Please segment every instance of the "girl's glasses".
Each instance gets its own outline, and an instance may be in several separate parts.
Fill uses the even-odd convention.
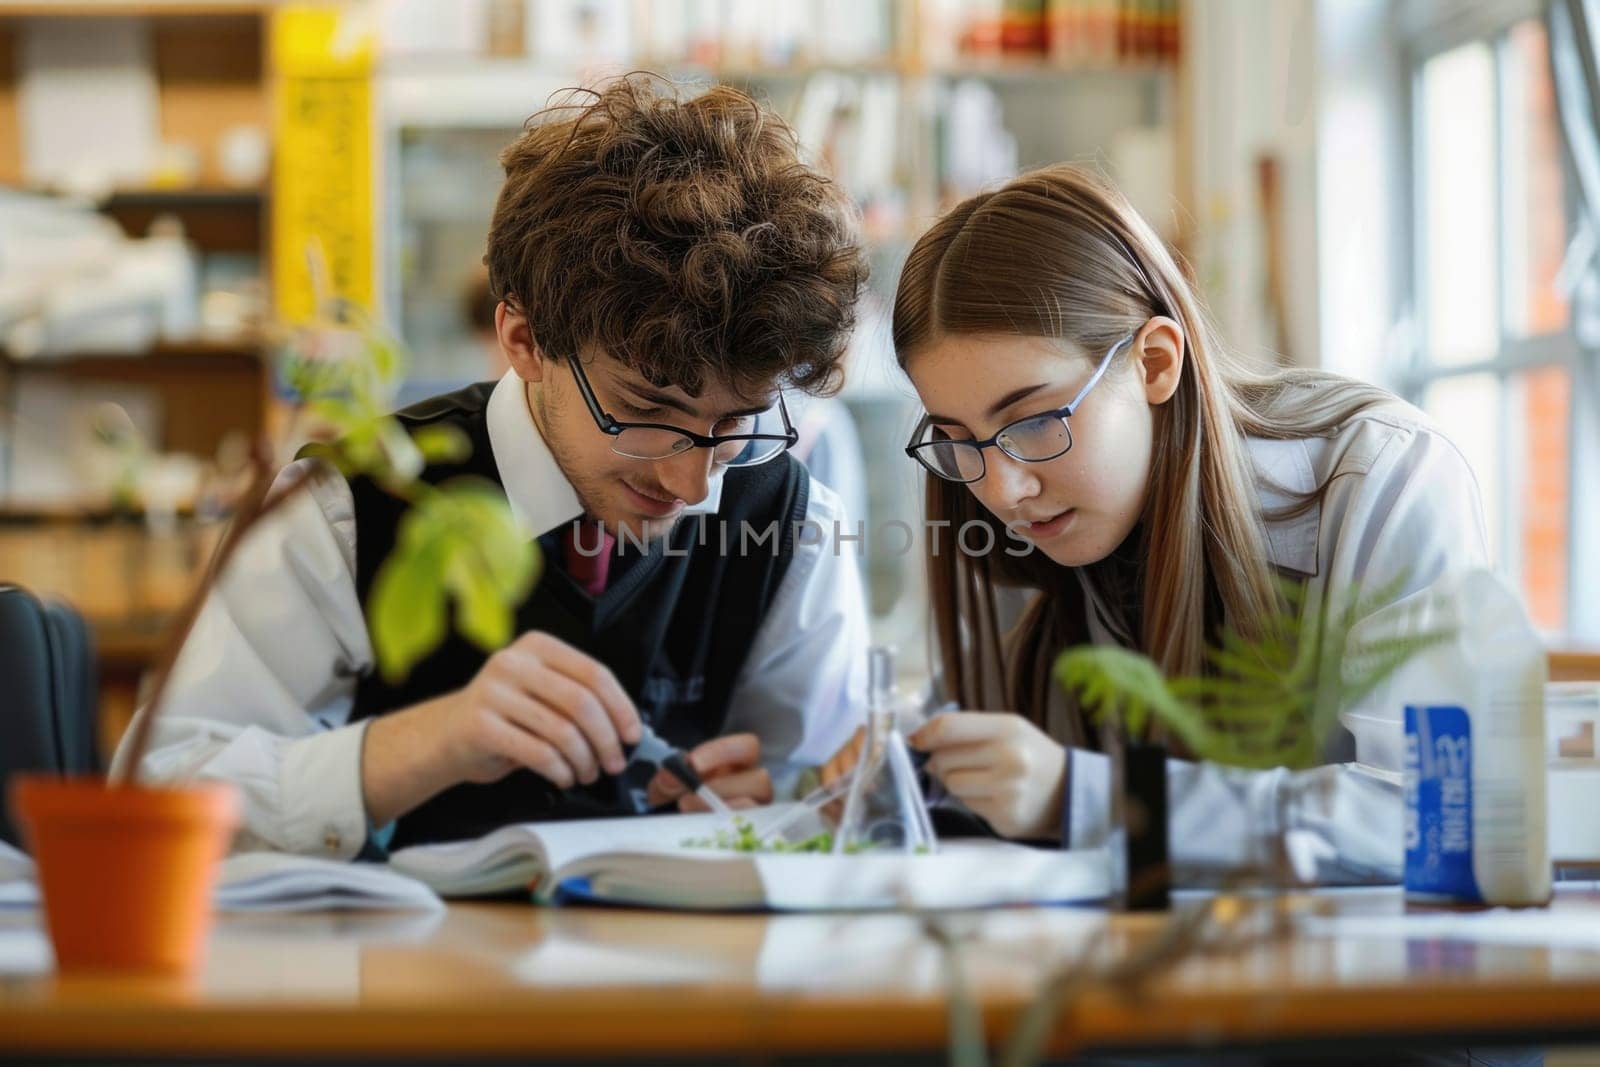
[[[1067,420],[1078,408],[1108,368],[1113,358],[1136,335],[1130,332],[1113,344],[1102,358],[1089,380],[1074,398],[1063,407],[1021,418],[1006,425],[985,440],[951,438],[944,429],[931,423],[927,415],[922,418],[905,451],[937,477],[953,482],[968,483],[979,481],[986,472],[983,451],[994,445],[1013,459],[1023,462],[1043,462],[1057,458],[1071,449],[1073,441]]]

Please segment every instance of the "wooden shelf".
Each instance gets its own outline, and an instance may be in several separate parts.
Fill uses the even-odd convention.
[[[676,60],[642,60],[637,63],[643,69],[668,71],[675,76],[699,76],[722,82],[735,82],[803,80],[822,73],[843,73],[855,76],[902,75],[908,72],[908,65],[892,58],[879,58],[857,61],[807,61],[790,64],[767,66],[759,64],[728,64],[708,65]]]
[[[118,223],[130,237],[146,236],[154,220],[163,215],[176,216],[182,223],[185,235],[201,252],[263,254],[266,242],[267,198],[261,190],[194,187],[187,189],[151,189],[118,191],[100,203],[100,210]]]
[[[233,337],[199,337],[185,340],[163,340],[142,351],[123,353],[90,353],[23,359],[19,359],[0,349],[0,362],[13,370],[47,372],[54,371],[76,372],[87,368],[120,367],[133,363],[176,365],[191,367],[208,364],[261,364],[265,362],[264,351],[265,339],[252,334]]]
[[[117,189],[93,202],[97,210],[116,221],[130,237],[146,237],[153,221],[161,215],[176,215],[182,223],[185,235],[202,253],[231,252],[260,253],[264,250],[269,191],[261,187],[199,185],[176,187],[132,187]],[[35,186],[28,190],[43,195],[74,195],[65,190]]]
[[[0,504],[0,534],[20,528],[33,528],[57,526],[143,527],[147,520],[143,509],[113,508],[102,498],[82,498],[78,500],[55,500],[33,503],[25,502]],[[175,509],[176,518],[183,521],[194,520],[195,514],[192,502],[185,502]]]
[[[1007,79],[1042,79],[1090,76],[1160,76],[1176,73],[1176,62],[1150,59],[1142,60],[1063,62],[1044,56],[1002,56],[993,57],[973,57],[931,67],[926,72],[936,76],[949,78],[970,77],[989,77]]]
[[[1550,681],[1600,681],[1600,648],[1578,649],[1554,649],[1549,654]]]
[[[668,58],[635,58],[625,64],[631,68],[656,71],[671,77],[697,77],[734,83],[803,80],[819,74],[835,73],[853,76],[1043,78],[1069,78],[1091,75],[1159,76],[1177,71],[1177,62],[1150,58],[1119,61],[1062,62],[1043,55],[1021,53],[959,58],[952,62],[930,64],[915,56],[882,56],[858,60],[804,60],[788,64],[732,63],[707,64]],[[477,74],[525,74],[547,77],[576,77],[578,72],[570,67],[528,58],[476,56],[408,56],[384,62],[382,73],[413,76],[458,74],[465,71]]]
[[[12,2],[0,0],[0,18],[35,17],[93,17],[114,16],[137,17],[210,17],[234,15],[261,15],[269,12],[277,5],[269,0],[187,0],[131,2],[127,0],[30,0],[26,2]]]
[[[27,24],[22,17],[57,16],[152,16],[149,26],[151,61],[156,79],[159,141],[192,147],[199,155],[199,182],[203,188],[223,185],[217,157],[222,137],[232,127],[246,125],[270,129],[265,21],[273,5],[259,2],[169,3],[6,3],[0,0],[0,183],[22,185],[24,174],[18,55]]]
[[[152,207],[170,210],[191,206],[252,208],[259,209],[269,196],[267,190],[261,187],[241,186],[189,186],[185,187],[157,187],[117,189],[97,203],[100,208],[107,211],[135,207]]]
[[[0,354],[0,366],[8,379],[47,374],[88,387],[106,383],[145,387],[160,395],[164,417],[162,439],[156,443],[161,449],[211,457],[227,435],[241,432],[254,440],[265,427],[271,392],[269,361],[258,337],[223,340],[197,339],[192,341],[159,343],[144,353],[67,355],[63,357],[20,360]]]

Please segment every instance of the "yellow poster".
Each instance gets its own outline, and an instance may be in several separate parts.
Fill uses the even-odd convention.
[[[272,280],[278,319],[289,324],[305,323],[317,313],[317,298],[339,297],[373,310],[372,121],[370,78],[374,51],[369,37],[354,33],[349,17],[334,6],[297,4],[282,7],[273,14],[272,49],[276,74],[275,111],[277,143],[272,192]]]

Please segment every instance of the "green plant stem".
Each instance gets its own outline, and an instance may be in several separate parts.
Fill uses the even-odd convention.
[[[1170,915],[1152,939],[1135,952],[1097,968],[1092,962],[1107,933],[1100,929],[1087,947],[1069,962],[1051,973],[1016,1023],[1002,1051],[1000,1067],[1029,1067],[1040,1062],[1047,1044],[1061,1017],[1091,988],[1108,988],[1129,1000],[1146,996],[1151,983],[1189,958],[1232,956],[1282,939],[1291,927],[1278,887],[1282,881],[1269,866],[1263,884],[1272,891],[1265,897],[1246,896],[1254,877],[1234,879],[1210,902]],[[1250,930],[1246,921],[1265,909],[1270,909],[1270,920],[1263,929]],[[1227,918],[1218,919],[1218,912],[1225,909]]]
[[[924,931],[941,948],[948,1007],[948,1026],[951,1067],[989,1067],[989,1057],[981,1010],[969,987],[961,944],[939,918],[931,916],[924,920]]]
[[[131,728],[124,774],[108,776],[108,785],[137,784],[143,758],[148,748],[154,721],[159,712],[178,658],[211,590],[250,529],[279,508],[310,480],[313,469],[309,466],[296,472],[277,495],[269,497],[275,475],[269,446],[263,442],[253,460],[254,475],[236,510],[222,541],[214,553],[203,577],[190,591],[162,649],[147,702]]]

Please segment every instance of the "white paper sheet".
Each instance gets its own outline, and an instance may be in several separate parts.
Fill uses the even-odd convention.
[[[244,853],[225,859],[214,901],[220,910],[232,912],[280,912],[391,909],[437,912],[443,909],[443,901],[424,884],[380,865],[349,863],[277,853]],[[0,908],[33,908],[39,902],[32,861],[10,846],[0,842]]]
[[[0,976],[39,974],[51,969],[54,959],[48,938],[42,929],[29,926],[0,928]]]
[[[93,19],[39,19],[26,22],[20,49],[20,118],[22,127],[24,171],[28,181],[81,188],[118,184],[143,184],[149,175],[159,137],[158,103],[148,24],[137,18],[101,18]]]

